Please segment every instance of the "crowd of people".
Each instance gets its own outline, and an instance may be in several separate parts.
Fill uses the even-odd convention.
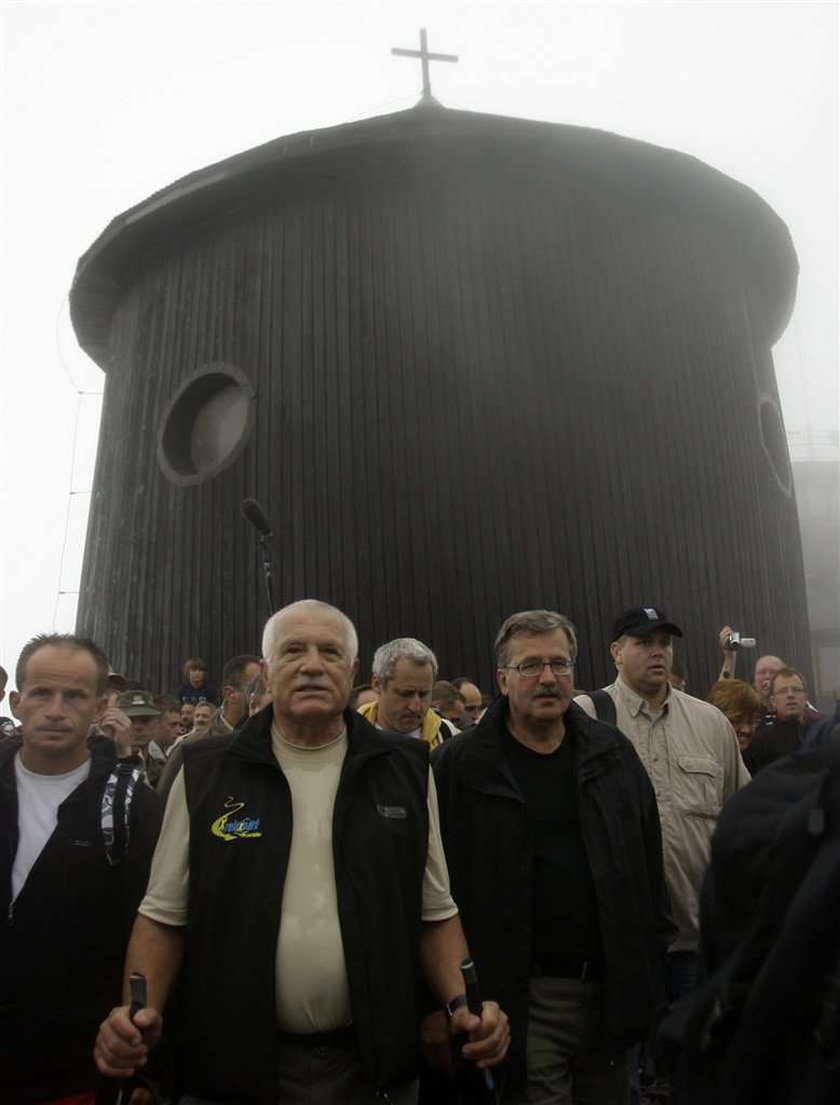
[[[618,1105],[667,1097],[691,1105],[724,1100],[710,1072],[726,1049],[727,1017],[692,1021],[759,905],[763,883],[740,872],[737,923],[725,911],[728,853],[714,833],[725,809],[737,835],[762,773],[778,792],[788,761],[807,766],[832,752],[837,726],[812,710],[803,674],[777,656],[759,656],[750,683],[735,678],[739,639],[729,625],[720,630],[721,676],[703,700],[688,693],[672,647],[683,630],[656,605],[633,607],[617,616],[608,646],[617,675],[608,686],[587,691],[575,686],[576,628],[558,611],[520,611],[507,618],[495,639],[496,693],[467,675],[442,680],[433,648],[411,637],[384,642],[374,652],[369,683],[359,683],[358,635],[347,616],[328,604],[306,599],[275,612],[265,627],[261,651],[228,659],[216,690],[200,657],[188,659],[175,693],[158,693],[114,671],[96,643],[69,634],[34,637],[21,652],[0,741],[0,815],[5,829],[4,927],[0,942],[0,1101],[62,1103],[182,1101],[183,1105],[497,1101],[512,1105]],[[485,1002],[469,991],[461,965],[472,958]],[[772,1102],[770,1056],[760,1094],[732,1100]],[[691,1046],[714,1029],[714,1049]]]

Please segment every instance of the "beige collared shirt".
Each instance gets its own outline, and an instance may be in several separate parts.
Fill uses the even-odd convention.
[[[664,866],[674,919],[680,931],[670,950],[696,950],[698,942],[698,908],[700,891],[710,856],[710,843],[718,815],[725,801],[751,779],[742,761],[736,735],[724,715],[712,705],[671,688],[662,707],[655,711],[620,678],[604,689],[615,700],[617,727],[631,740],[650,777],[656,795],[662,831]],[[597,716],[591,698],[582,695],[574,700],[592,717]]]

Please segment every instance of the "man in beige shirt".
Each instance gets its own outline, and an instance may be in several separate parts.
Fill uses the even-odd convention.
[[[611,651],[618,673],[616,681],[602,690],[612,702],[614,718],[601,709],[600,717],[612,721],[631,740],[654,786],[661,823],[665,874],[678,936],[669,949],[669,981],[672,1001],[691,991],[696,984],[699,894],[710,856],[710,845],[718,814],[727,798],[750,780],[743,764],[734,730],[723,714],[712,705],[672,688],[668,679],[673,653],[670,639],[683,633],[658,607],[646,606],[627,610],[615,623]],[[592,696],[582,695],[574,700],[594,718],[598,713]]]
[[[141,1066],[162,1029],[162,1012],[176,975],[183,976],[186,1105],[206,1105],[218,1101],[303,1103],[313,1097],[327,1105],[374,1102],[385,1096],[399,1105],[413,1101],[418,1022],[413,983],[420,969],[435,996],[451,1010],[451,1031],[470,1035],[463,1055],[488,1067],[503,1060],[508,1043],[507,1019],[493,1002],[485,1002],[480,1018],[466,1009],[459,966],[467,951],[441,848],[434,790],[425,743],[379,732],[347,705],[357,666],[357,637],[352,623],[336,608],[308,599],[280,610],[266,625],[262,648],[273,701],[233,734],[209,737],[185,749],[184,763],[173,784],[147,894],[141,906],[127,954],[126,970],[146,975],[149,1006],[130,1020],[126,1006],[115,1009],[101,1027],[95,1054],[101,1072],[122,1078]]]

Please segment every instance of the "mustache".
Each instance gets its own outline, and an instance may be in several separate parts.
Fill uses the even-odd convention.
[[[547,688],[546,689],[535,691],[533,695],[534,698],[561,698],[559,691]]]

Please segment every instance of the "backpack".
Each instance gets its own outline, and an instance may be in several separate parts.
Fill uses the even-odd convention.
[[[682,1051],[676,1086],[679,1105],[827,1105],[840,1103],[840,727],[819,747],[799,751],[766,767],[750,784],[731,799],[721,813],[712,843],[712,857],[701,897],[701,951],[707,979],[675,1015],[681,1026]]]

